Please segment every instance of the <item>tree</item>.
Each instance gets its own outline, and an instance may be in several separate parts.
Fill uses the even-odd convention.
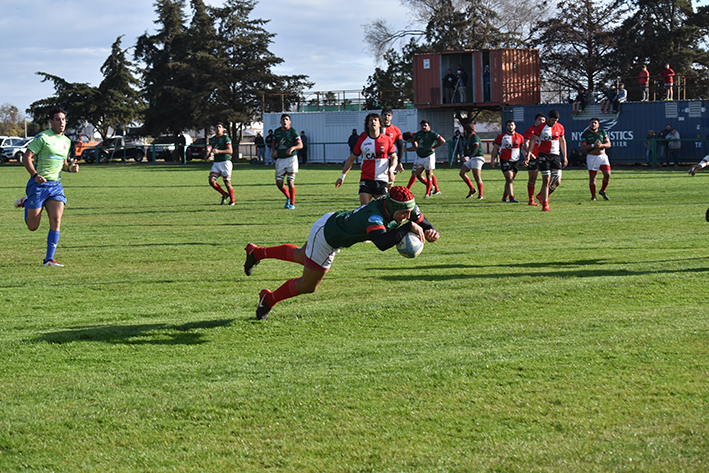
[[[227,0],[223,7],[211,9],[219,39],[217,50],[218,63],[217,87],[212,98],[216,115],[220,120],[231,124],[230,134],[236,148],[241,139],[243,129],[261,114],[264,101],[264,94],[283,94],[285,103],[289,104],[300,97],[304,89],[312,85],[304,75],[280,76],[273,73],[271,69],[284,61],[268,50],[274,35],[264,29],[269,20],[249,19],[256,3],[252,0]]]
[[[377,67],[374,72],[368,79],[362,93],[365,99],[365,109],[370,110],[380,109],[386,106],[393,108],[404,108],[406,104],[413,102],[413,79],[412,75],[413,63],[413,55],[419,48],[412,38],[401,55],[393,49],[386,52],[384,57],[387,67],[384,69]]]
[[[540,48],[541,67],[543,80],[564,88],[576,89],[583,85],[589,90],[589,96],[594,91],[597,83],[612,77],[608,67],[611,53],[615,50],[619,27],[627,10],[618,0],[612,0],[608,2],[592,0],[562,0],[558,5],[558,17],[540,22],[533,31],[532,44]]]
[[[709,64],[709,56],[707,40],[709,32],[709,7],[703,7],[694,12],[690,0],[631,0],[631,4],[635,9],[634,14],[625,20],[619,32],[618,46],[613,55],[612,70],[617,76],[636,75],[640,65],[647,64],[652,75],[657,75],[664,67],[664,63],[670,63],[674,71],[679,75],[696,75],[706,77]]]
[[[8,103],[6,103],[0,106],[0,135],[11,136],[23,136],[24,132],[24,123],[25,117],[19,110],[17,107]]]
[[[156,0],[155,8],[158,18],[153,22],[160,27],[153,36],[145,33],[138,38],[134,53],[135,59],[143,62],[143,96],[147,103],[144,126],[146,133],[156,135],[168,131],[173,132],[177,141],[177,135],[184,127],[186,120],[185,103],[190,91],[186,88],[190,82],[181,75],[186,67],[185,62],[187,54],[187,36],[185,32],[185,4],[184,0]]]

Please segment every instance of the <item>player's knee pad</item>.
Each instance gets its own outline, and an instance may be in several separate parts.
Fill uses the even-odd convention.
[[[291,183],[293,183],[295,179],[295,174],[290,174],[286,176],[286,180]]]

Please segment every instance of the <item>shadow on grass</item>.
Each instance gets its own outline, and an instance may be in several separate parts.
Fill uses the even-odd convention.
[[[64,343],[84,341],[95,341],[113,344],[143,345],[147,344],[160,345],[192,345],[206,343],[202,333],[197,333],[192,330],[219,328],[230,325],[234,319],[215,320],[189,323],[181,325],[157,324],[127,325],[106,325],[73,327],[66,330],[46,333],[36,338],[34,341],[60,344]]]

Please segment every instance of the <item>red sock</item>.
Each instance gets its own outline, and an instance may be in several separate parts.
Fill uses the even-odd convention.
[[[407,188],[410,189],[411,189],[416,180],[416,176],[414,175],[412,175],[407,185]]]
[[[276,259],[285,261],[294,262],[293,255],[294,250],[298,248],[296,245],[286,244],[284,245],[269,247],[257,247],[252,253],[257,260],[268,259]]]
[[[433,187],[433,179],[430,179],[426,181],[426,195],[430,195],[432,187]]]
[[[295,288],[295,282],[297,278],[294,278],[288,281],[287,281],[280,286],[277,290],[272,293],[267,295],[265,301],[271,308],[277,303],[283,300],[294,297],[299,295]]]
[[[483,195],[483,182],[480,182],[478,185],[478,189],[479,197],[482,197]]]
[[[227,195],[227,192],[224,191],[219,184],[215,182],[213,188],[221,194],[222,196]]]
[[[290,195],[288,190],[286,186],[282,185],[279,188],[280,191],[285,195],[287,199],[290,199]]]
[[[503,199],[505,199],[509,196],[508,195],[507,193],[503,193]]]
[[[596,185],[591,183],[589,185],[591,196],[592,194],[592,198],[595,198],[596,196]]]
[[[530,186],[528,182],[527,186],[528,190],[528,196],[530,201],[533,201],[534,195],[535,186],[533,185]]]
[[[604,177],[602,183],[602,185],[601,192],[605,192],[609,184],[609,178]]]
[[[437,180],[434,174],[433,175],[432,173],[431,178],[433,182],[433,187],[438,190],[439,190],[438,183],[437,185]]]
[[[470,190],[474,190],[474,187],[470,179],[466,174],[463,178],[464,181],[469,188]]]
[[[231,202],[235,202],[234,190],[232,186],[229,190],[229,194],[231,199]]]
[[[294,185],[291,187],[289,187],[290,197],[291,204],[294,204],[295,191],[295,187]]]

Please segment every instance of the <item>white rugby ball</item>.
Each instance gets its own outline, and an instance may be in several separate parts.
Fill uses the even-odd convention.
[[[417,234],[412,232],[408,232],[397,244],[397,249],[399,253],[403,256],[407,258],[414,258],[418,256],[423,250],[424,244],[419,238]]]

